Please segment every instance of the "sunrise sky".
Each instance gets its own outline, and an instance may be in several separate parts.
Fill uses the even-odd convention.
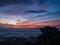
[[[51,26],[53,26],[60,27],[60,0],[0,0],[0,27],[5,27],[10,28],[8,27],[17,28],[36,28],[44,26],[48,26],[46,25]]]

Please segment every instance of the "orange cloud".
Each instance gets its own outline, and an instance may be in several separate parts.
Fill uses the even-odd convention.
[[[55,20],[53,21],[40,22],[32,22],[24,21],[16,23],[16,25],[9,24],[5,23],[0,23],[0,26],[7,28],[39,28],[45,26],[49,26],[60,27],[59,23],[60,25],[60,20]]]

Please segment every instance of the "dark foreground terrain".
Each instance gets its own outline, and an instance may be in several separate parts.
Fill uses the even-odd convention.
[[[42,33],[42,34],[37,37],[31,37],[28,39],[29,38],[19,37],[14,37],[16,36],[10,37],[0,37],[1,41],[0,39],[0,45],[60,45],[60,31],[55,27],[51,27],[47,26],[43,28],[40,28],[40,29]]]

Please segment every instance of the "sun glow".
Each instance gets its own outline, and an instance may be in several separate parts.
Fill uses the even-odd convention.
[[[16,25],[16,21],[8,21],[8,24],[15,25]]]

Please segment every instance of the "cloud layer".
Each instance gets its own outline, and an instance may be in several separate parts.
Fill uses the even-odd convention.
[[[59,0],[0,0],[0,24],[2,22],[2,24],[4,24],[6,26],[8,23],[13,24],[13,22],[16,22],[14,23],[15,24],[15,23],[19,23],[17,25],[25,25],[26,27],[29,27],[28,25],[30,25],[30,27],[35,27],[36,28],[36,27],[39,27],[43,25],[46,26],[46,25],[53,25],[54,24],[55,25],[56,24],[56,25],[59,25],[59,23],[57,23],[57,22],[55,23],[55,21],[54,20],[58,21],[57,20],[60,21],[60,5],[59,5],[60,4],[60,1]],[[21,26],[15,26],[15,27],[21,27]],[[50,23],[53,22],[53,24]],[[10,27],[11,25],[9,25]],[[22,26],[23,28],[24,26]],[[50,21],[52,21],[50,22]],[[5,22],[3,23],[3,22]],[[11,21],[12,21],[12,22]],[[26,26],[27,25],[27,26]],[[35,25],[35,26],[34,26]]]

